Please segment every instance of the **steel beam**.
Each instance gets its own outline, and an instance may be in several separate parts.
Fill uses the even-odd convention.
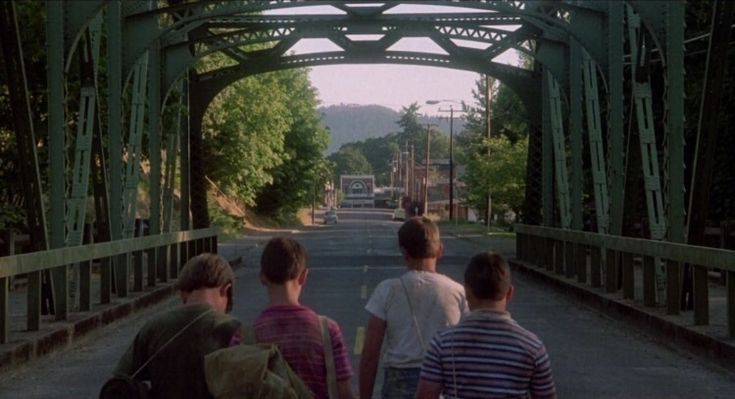
[[[569,205],[569,190],[565,138],[562,115],[560,92],[556,79],[552,76],[550,71],[547,71],[547,79],[549,86],[548,90],[549,100],[551,133],[553,142],[553,147],[554,165],[556,188],[560,219],[562,228],[571,228],[571,219]]]
[[[36,150],[37,144],[35,136],[22,51],[14,2],[0,2],[0,46],[10,101],[10,106],[13,112],[13,121],[16,143],[18,149],[26,215],[31,241],[32,251],[42,251],[48,249],[46,222],[46,215],[43,199],[38,159]],[[40,270],[28,274],[27,302],[28,306],[27,325],[29,330],[36,331],[40,327],[42,279]]]
[[[150,61],[148,66],[149,70],[148,79],[149,88],[148,93],[148,135],[150,170],[149,176],[150,212],[150,229],[149,234],[157,234],[161,232],[161,84],[161,53],[159,41],[155,41],[151,46],[149,52]]]
[[[607,38],[608,74],[607,78],[608,92],[608,127],[607,142],[609,202],[608,215],[608,230],[610,234],[618,235],[622,234],[623,217],[625,197],[624,134],[624,79],[623,75],[624,35],[624,3],[620,1],[608,1],[607,5],[608,9]]]
[[[50,206],[49,219],[50,234],[49,238],[50,248],[59,248],[65,246],[65,215],[66,211],[65,174],[66,169],[65,148],[66,125],[65,114],[64,66],[65,62],[64,52],[63,29],[64,6],[63,2],[47,2],[46,7],[47,12],[46,29],[47,58],[48,109],[49,167],[49,202]],[[53,277],[52,293],[54,302],[54,311],[56,320],[65,320],[68,312],[68,266],[61,266],[52,271]]]
[[[587,52],[583,50],[582,54],[583,62],[583,72],[585,91],[585,102],[588,138],[590,148],[591,170],[594,191],[595,207],[597,226],[597,231],[602,234],[607,234],[609,226],[609,210],[608,187],[600,121],[600,111],[597,82],[597,69],[596,64],[589,56]]]
[[[633,88],[633,97],[640,143],[641,159],[650,234],[653,240],[665,240],[667,224],[664,208],[659,169],[658,151],[652,106],[653,101],[648,66],[648,59],[649,51],[646,44],[645,34],[641,31],[640,18],[634,11],[632,7],[628,7],[629,36],[631,43],[631,80]],[[656,294],[659,303],[663,303],[666,299],[666,270],[660,259],[654,259],[653,264],[655,268]]]
[[[543,70],[542,97],[543,108],[542,133],[542,177],[543,190],[542,195],[543,221],[543,225],[547,227],[554,227],[554,222],[553,183],[554,181],[553,140],[551,123],[551,102],[549,90],[550,86],[549,80],[550,75]]]
[[[583,156],[582,115],[582,87],[583,83],[582,68],[582,50],[578,42],[570,38],[569,53],[569,129],[571,160],[570,195],[571,228],[578,230],[583,230],[583,193],[584,189]]]

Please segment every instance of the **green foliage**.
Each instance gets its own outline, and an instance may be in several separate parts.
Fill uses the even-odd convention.
[[[519,98],[507,86],[501,85],[496,89],[492,101],[491,140],[486,139],[487,120],[485,112],[485,91],[486,83],[484,78],[479,78],[473,92],[477,105],[468,108],[468,121],[465,126],[465,131],[457,137],[455,148],[459,150],[455,153],[458,161],[466,166],[465,173],[462,179],[466,185],[464,196],[469,205],[478,209],[487,209],[487,192],[492,194],[494,211],[513,211],[517,216],[521,210],[525,193],[525,185],[528,138],[528,118],[524,107]]]
[[[338,152],[331,155],[326,159],[334,163],[334,180],[337,181],[340,175],[353,174],[372,174],[373,172],[371,165],[361,150],[351,146],[343,147]]]
[[[274,74],[263,74],[241,80],[227,88],[214,99],[204,118],[203,129],[205,169],[210,178],[227,194],[235,196],[248,205],[253,205],[258,192],[266,185],[273,182],[272,171],[283,163],[287,156],[285,149],[285,137],[293,122],[293,118],[287,106],[288,98],[287,94]]]
[[[525,192],[525,184],[526,164],[528,145],[528,138],[523,138],[514,143],[504,136],[498,136],[489,140],[484,139],[474,143],[471,149],[477,153],[484,151],[489,147],[490,155],[478,156],[470,158],[466,166],[466,173],[463,179],[467,188],[466,196],[468,202],[479,207],[485,203],[488,191],[492,193],[493,209],[503,211],[512,210],[517,216],[520,212]]]
[[[281,85],[289,95],[285,106],[291,112],[292,122],[290,128],[285,134],[283,163],[272,171],[273,181],[260,191],[256,199],[256,210],[265,215],[281,219],[295,215],[298,208],[311,202],[315,185],[320,185],[327,179],[329,167],[321,155],[326,148],[328,140],[328,132],[319,126],[319,115],[317,111],[317,99],[315,90],[310,84],[306,69],[281,71],[275,74]]]

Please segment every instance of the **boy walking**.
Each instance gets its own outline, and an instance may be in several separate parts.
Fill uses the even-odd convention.
[[[195,256],[182,268],[176,284],[183,304],[157,316],[144,325],[118,363],[114,373],[118,376],[123,375],[142,381],[149,381],[151,385],[150,398],[211,398],[205,379],[203,357],[213,351],[240,343],[240,322],[226,314],[232,308],[232,292],[234,281],[234,274],[227,260],[218,255],[209,253]],[[116,397],[132,397],[124,391],[125,385],[103,387],[103,393]]]
[[[537,336],[518,325],[506,310],[507,302],[511,299],[513,291],[508,263],[499,255],[488,252],[474,256],[467,267],[464,275],[467,299],[471,311],[458,325],[440,332],[433,337],[421,370],[421,378],[415,398],[436,399],[443,395],[454,398],[555,398],[556,394],[549,359],[544,346]]]
[[[370,313],[360,365],[360,398],[371,399],[382,348],[385,372],[382,393],[382,398],[413,398],[418,384],[420,369],[427,345],[431,338],[438,330],[457,323],[466,309],[464,289],[460,284],[437,272],[437,262],[443,251],[439,230],[435,223],[425,217],[414,217],[404,223],[398,233],[399,245],[407,271],[401,277],[384,280],[376,287],[365,308]]]
[[[313,310],[299,303],[299,298],[307,279],[308,271],[306,267],[306,251],[297,241],[288,238],[277,237],[270,240],[264,248],[261,258],[260,281],[267,288],[269,299],[269,306],[258,316],[253,325],[257,342],[274,343],[278,346],[284,358],[296,374],[300,377],[313,393],[316,399],[336,399],[329,396],[329,384],[322,326],[320,318]],[[327,327],[334,366],[334,376],[336,380],[336,396],[341,399],[349,399],[353,398],[350,382],[352,372],[342,333],[337,323],[327,318]]]

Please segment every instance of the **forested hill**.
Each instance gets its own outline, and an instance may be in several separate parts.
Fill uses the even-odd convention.
[[[341,104],[319,108],[322,118],[321,123],[331,131],[330,141],[326,153],[330,154],[337,151],[342,144],[364,140],[373,137],[382,137],[389,133],[399,131],[400,127],[395,123],[401,118],[401,112],[379,105],[367,105]],[[448,118],[431,117],[431,118],[420,117],[419,122],[424,123],[432,123],[438,125],[440,130],[448,134],[449,130],[449,123]],[[457,119],[455,119],[455,129],[461,129]]]

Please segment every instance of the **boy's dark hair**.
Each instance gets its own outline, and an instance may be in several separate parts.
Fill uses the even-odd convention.
[[[408,256],[414,259],[422,259],[438,257],[441,249],[441,241],[438,226],[431,220],[425,217],[412,217],[405,222],[398,231],[399,246],[404,249]]]
[[[471,259],[465,271],[464,277],[466,289],[470,291],[477,299],[496,300],[502,300],[506,295],[511,284],[511,278],[509,266],[505,260],[498,254],[491,252],[485,252],[476,255]]]
[[[306,266],[306,252],[303,246],[293,239],[282,237],[273,237],[266,245],[262,253],[260,262],[261,268],[261,272],[269,282],[280,285],[290,280],[297,278],[299,274]]]
[[[181,270],[176,285],[177,289],[184,292],[192,292],[199,289],[221,287],[229,283],[234,283],[234,274],[228,261],[220,255],[209,253],[205,253],[194,257],[187,262]]]

